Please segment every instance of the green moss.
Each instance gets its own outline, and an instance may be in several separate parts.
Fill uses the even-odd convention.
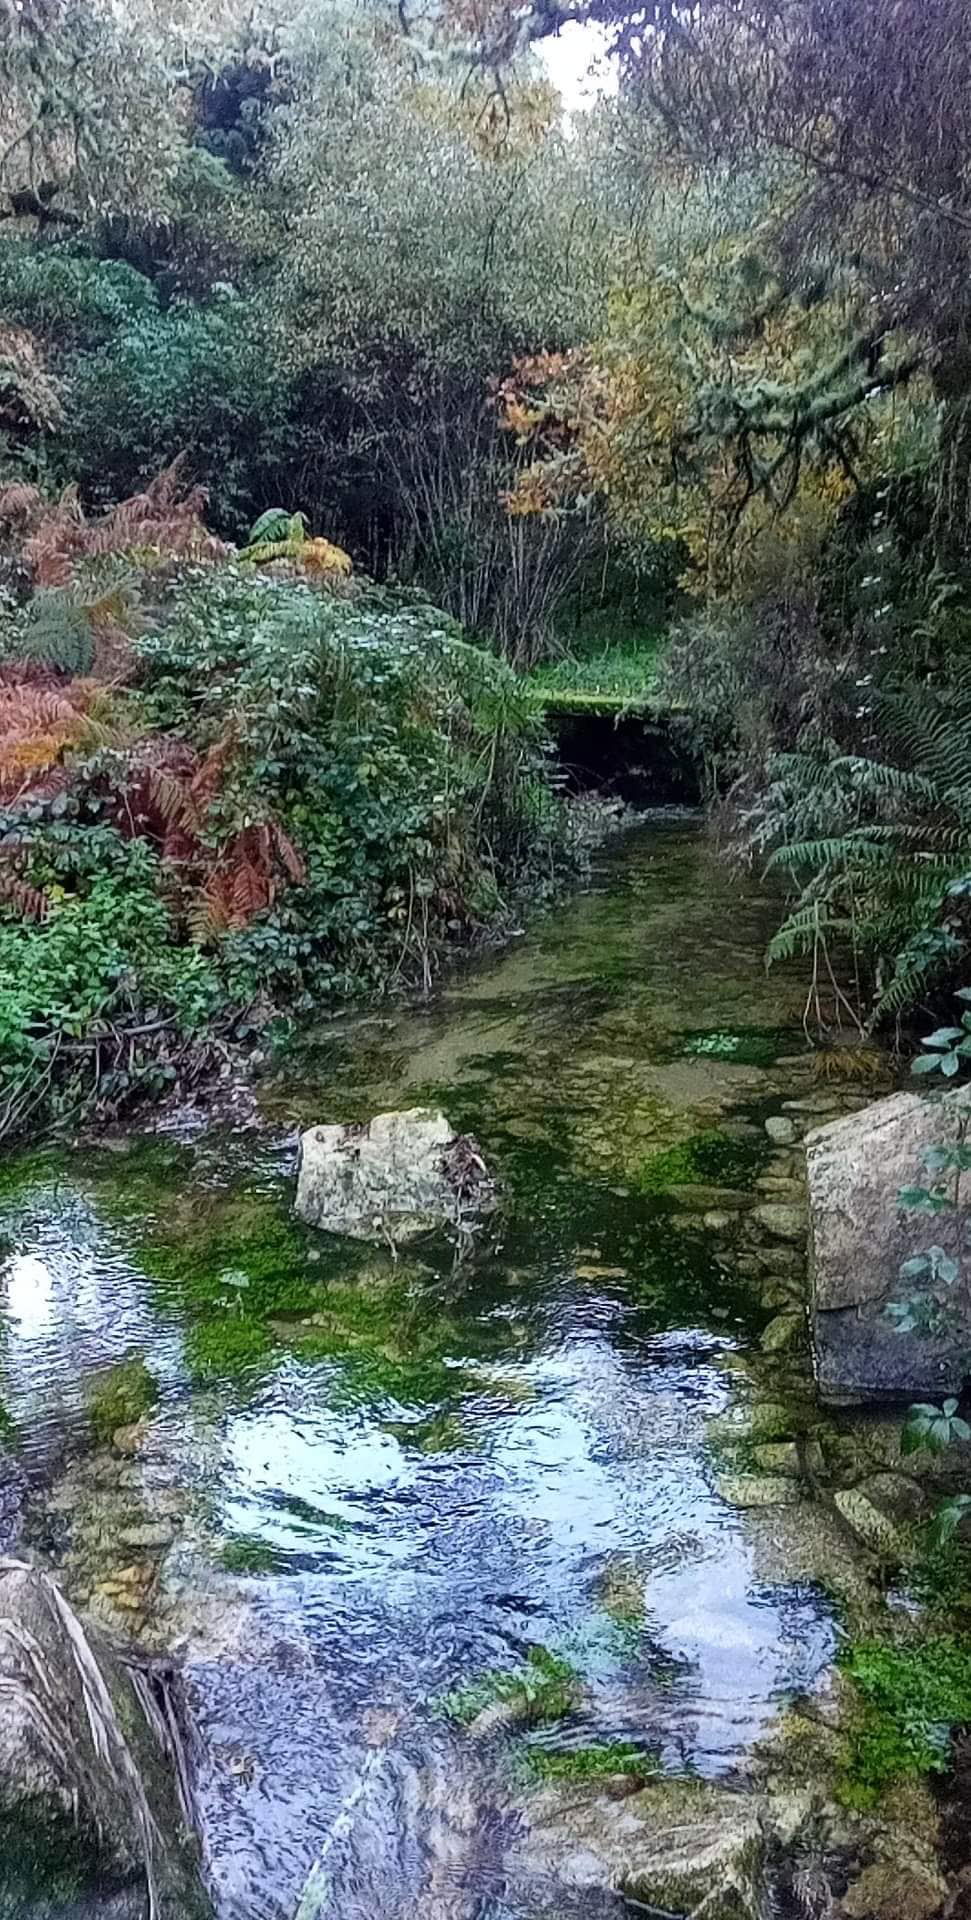
[[[769,1144],[757,1139],[738,1140],[712,1128],[650,1156],[641,1165],[637,1174],[637,1184],[642,1192],[662,1193],[672,1188],[701,1184],[743,1188],[752,1187],[757,1174],[768,1158]]]
[[[185,1345],[186,1361],[192,1375],[199,1380],[230,1378],[245,1372],[272,1354],[274,1344],[269,1330],[257,1320],[247,1316],[226,1314],[224,1318],[200,1320],[188,1330]]]
[[[844,1803],[857,1806],[872,1805],[882,1789],[898,1778],[948,1770],[950,1763],[950,1738],[953,1728],[971,1722],[971,1642],[943,1636],[906,1648],[872,1640],[854,1643],[840,1661],[860,1695],[860,1711],[848,1737],[847,1763],[840,1790]]]
[[[571,1663],[543,1646],[530,1648],[526,1663],[517,1670],[491,1670],[472,1683],[449,1694],[442,1702],[444,1712],[462,1725],[471,1724],[485,1708],[498,1703],[509,1704],[518,1719],[530,1724],[548,1723],[562,1718],[575,1708],[579,1687],[579,1675]]]
[[[18,1803],[14,1806],[0,1809],[0,1920],[18,1920],[34,1911],[48,1912],[77,1899],[97,1882],[107,1890],[101,1852],[95,1835],[61,1814],[40,1804]]]
[[[287,1216],[282,1201],[248,1193],[220,1196],[193,1234],[190,1226],[183,1238],[176,1242],[154,1239],[143,1249],[146,1268],[159,1284],[159,1291],[194,1313],[220,1312],[245,1300],[246,1313],[259,1317],[295,1315],[312,1310],[318,1299],[322,1274],[320,1262],[311,1262],[307,1255],[319,1252],[308,1232]]]
[[[612,1742],[583,1748],[559,1750],[536,1746],[526,1748],[525,1759],[527,1771],[532,1778],[542,1781],[579,1781],[620,1775],[648,1779],[659,1771],[657,1756],[626,1742]]]
[[[278,1549],[256,1537],[241,1535],[224,1541],[219,1551],[219,1559],[224,1569],[228,1572],[241,1575],[256,1576],[278,1572],[285,1563],[285,1557]]]
[[[472,1443],[468,1430],[456,1415],[447,1411],[441,1411],[418,1421],[390,1421],[383,1423],[383,1430],[395,1438],[402,1447],[427,1455],[452,1452],[468,1448]]]
[[[89,1393],[88,1410],[93,1432],[99,1441],[107,1442],[118,1428],[135,1424],[155,1405],[159,1392],[158,1384],[141,1357],[134,1357],[113,1367],[96,1382]]]
[[[908,1569],[907,1584],[916,1597],[932,1612],[948,1616],[971,1613],[971,1546],[964,1540],[954,1536],[942,1541],[938,1527],[932,1519],[919,1531],[915,1558]]]

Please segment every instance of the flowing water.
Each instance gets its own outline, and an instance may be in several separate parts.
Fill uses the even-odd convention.
[[[788,1482],[775,1505],[742,1508],[725,1497],[724,1431],[754,1401],[802,1405],[808,1392],[801,1353],[762,1354],[759,1341],[773,1310],[739,1210],[769,1151],[763,1121],[794,1088],[776,1060],[801,1048],[799,980],[762,969],[770,909],[756,887],[720,865],[697,830],[678,822],[641,830],[601,857],[590,885],[501,953],[469,967],[429,1006],[354,1014],[321,1028],[264,1089],[258,1123],[37,1155],[9,1165],[3,1218],[11,1249],[0,1275],[0,1397],[34,1487],[27,1537],[90,1614],[182,1655],[199,1737],[196,1789],[216,1907],[232,1920],[369,1920],[614,1912],[612,1895],[524,1846],[535,1782],[606,1764],[604,1747],[624,1742],[623,1769],[744,1787],[753,1751],[789,1697],[812,1686],[834,1651],[835,1599],[819,1564],[824,1522]],[[474,1134],[502,1183],[503,1203],[460,1263],[444,1242],[401,1253],[332,1240],[291,1218],[295,1136],[302,1125],[429,1102]]]

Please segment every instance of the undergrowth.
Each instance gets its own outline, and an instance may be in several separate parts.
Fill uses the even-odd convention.
[[[544,888],[571,858],[562,810],[550,784],[541,724],[510,668],[465,641],[458,627],[416,595],[346,579],[346,564],[310,575],[305,554],[336,547],[307,537],[267,576],[258,545],[244,563],[204,530],[199,490],[185,492],[176,466],[143,495],[89,521],[70,494],[51,506],[30,486],[0,488],[0,515],[33,578],[32,598],[0,614],[0,963],[0,1139],[116,1113],[136,1096],[179,1090],[227,1058],[227,1047],[267,1040],[325,1000],[376,989],[429,986],[449,948],[501,926],[518,890]]]
[[[848,1752],[841,1793],[845,1803],[864,1807],[872,1804],[886,1785],[904,1777],[948,1771],[951,1761],[951,1736],[955,1729],[971,1722],[971,1642],[944,1636],[926,1639],[919,1647],[897,1647],[877,1641],[857,1642],[843,1657],[842,1666],[856,1686],[862,1704],[848,1737]]]

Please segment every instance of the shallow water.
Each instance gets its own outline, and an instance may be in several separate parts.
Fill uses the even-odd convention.
[[[305,1915],[525,1916],[569,1909],[556,1888],[509,1889],[502,1867],[532,1749],[564,1751],[624,1740],[669,1772],[740,1780],[753,1743],[791,1693],[810,1686],[834,1649],[834,1604],[784,1525],[740,1511],[721,1498],[709,1425],[756,1390],[766,1312],[723,1229],[671,1203],[658,1157],[703,1135],[709,1185],[743,1186],[759,1170],[763,1115],[785,1095],[772,1060],[801,1046],[799,980],[761,965],[770,909],[756,887],[718,863],[700,835],[682,825],[644,830],[601,858],[589,889],[539,922],[506,952],[469,967],[432,1006],[351,1016],[321,1029],[264,1089],[262,1127],[37,1157],[8,1167],[4,1227],[13,1244],[0,1279],[0,1394],[35,1484],[32,1543],[57,1564],[77,1601],[163,1645],[181,1644],[208,1754],[198,1785],[220,1911],[241,1920],[294,1916],[310,1874]],[[502,1182],[503,1204],[461,1267],[436,1243],[400,1257],[301,1230],[289,1218],[296,1128],[428,1100],[475,1134]],[[443,1714],[442,1701],[490,1670],[521,1668],[537,1646],[571,1663],[579,1679],[572,1711],[503,1750],[478,1747]],[[88,1412],[111,1364],[140,1355],[160,1390],[137,1461],[91,1449]],[[801,1362],[787,1361],[772,1391],[802,1393]]]

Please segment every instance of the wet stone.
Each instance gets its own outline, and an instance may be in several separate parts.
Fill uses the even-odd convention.
[[[789,1115],[775,1115],[769,1117],[765,1123],[765,1131],[768,1137],[774,1144],[782,1146],[789,1146],[795,1143],[799,1136],[797,1125]]]
[[[152,1551],[165,1549],[172,1544],[175,1530],[171,1524],[163,1520],[129,1527],[120,1531],[117,1536],[119,1544],[127,1547]]]
[[[754,1223],[773,1236],[788,1241],[804,1240],[807,1230],[806,1208],[782,1203],[768,1202],[755,1208],[752,1216]]]
[[[805,1316],[801,1313],[784,1313],[775,1317],[764,1330],[760,1342],[763,1352],[774,1353],[785,1351],[798,1343],[805,1333]]]
[[[791,1504],[799,1498],[798,1490],[793,1481],[779,1474],[736,1473],[718,1476],[717,1489],[721,1497],[727,1504],[741,1509],[770,1507]]]
[[[799,1446],[795,1441],[762,1442],[752,1448],[752,1460],[760,1472],[799,1478],[802,1472]]]
[[[919,1516],[921,1505],[920,1492],[911,1481],[901,1475],[886,1473],[871,1476],[856,1487],[839,1490],[833,1494],[833,1503],[840,1516],[862,1545],[881,1558],[894,1560],[906,1557],[911,1543],[913,1526]]]

